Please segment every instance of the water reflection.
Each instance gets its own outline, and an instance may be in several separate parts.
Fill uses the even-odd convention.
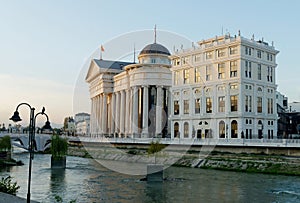
[[[164,192],[163,191],[163,182],[147,182],[146,185],[145,191],[146,199],[145,197],[145,202],[149,203],[154,202],[156,203],[161,202],[166,202],[166,196]]]

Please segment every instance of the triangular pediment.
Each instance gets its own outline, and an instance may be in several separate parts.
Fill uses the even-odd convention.
[[[94,78],[98,76],[100,72],[100,68],[96,62],[93,60],[95,59],[91,60],[87,74],[85,79],[88,83],[94,79]]]

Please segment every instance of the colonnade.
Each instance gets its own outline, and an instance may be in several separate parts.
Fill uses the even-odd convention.
[[[168,114],[170,113],[168,109],[170,98],[169,88],[161,86],[135,86],[111,93],[102,93],[92,98],[91,103],[91,135],[94,136],[127,137],[149,137],[167,135],[166,128],[168,124]]]

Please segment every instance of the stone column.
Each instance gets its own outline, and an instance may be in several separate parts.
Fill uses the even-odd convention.
[[[110,121],[111,126],[110,129],[110,133],[114,135],[115,129],[115,118],[116,120],[115,113],[116,106],[115,97],[115,93],[112,93],[111,104],[111,123]]]
[[[102,111],[103,107],[102,109],[103,103],[103,96],[101,95],[99,95],[98,110],[98,120],[97,118],[98,122],[98,134],[102,134],[103,133],[102,124],[102,120],[103,116]]]
[[[102,98],[103,96],[102,109],[102,133],[105,134],[107,133],[107,95],[108,94],[104,93],[103,94]]]
[[[116,94],[116,112],[115,116],[116,114],[115,119],[115,132],[117,133],[119,132],[120,116],[120,96],[119,92],[114,93]]]
[[[99,96],[100,95],[96,96],[95,101],[95,135],[97,138],[99,131]]]
[[[91,111],[90,126],[90,135],[92,138],[94,131],[94,123],[95,117],[94,119],[95,115],[94,117],[95,112],[94,105],[94,98],[91,98]]]
[[[173,108],[171,108],[171,105],[173,105],[171,101],[171,91],[170,87],[168,88],[167,88],[166,92],[168,100],[167,98],[167,105],[168,109],[167,116],[168,134],[171,134],[171,120],[170,118],[172,114],[172,112],[171,112]]]
[[[125,93],[123,89],[121,92],[120,90],[121,95],[120,108],[120,133],[124,133],[123,134],[125,133],[125,128],[124,130],[125,124]]]
[[[157,95],[156,112],[156,135],[160,134],[162,131],[162,105],[163,107],[162,102],[162,88],[163,87],[159,86],[157,88]]]
[[[138,132],[138,88],[139,87],[135,86],[133,88],[133,101],[132,110],[133,114],[132,119],[132,130],[133,136],[137,136],[136,135]]]
[[[130,126],[129,128],[130,120],[130,90],[128,89],[127,88],[125,92],[126,96],[125,109],[125,131],[124,131],[127,136],[130,132]]]
[[[148,105],[149,97],[149,91],[148,86],[143,86],[143,116],[142,120],[143,125],[141,126],[143,126],[142,133],[142,137],[148,137],[148,123],[149,103]]]

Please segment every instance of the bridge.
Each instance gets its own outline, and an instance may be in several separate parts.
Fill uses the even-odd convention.
[[[29,146],[29,135],[27,134],[8,133],[0,133],[0,137],[6,136],[7,135],[11,137],[12,145],[18,147],[28,150]],[[45,150],[51,146],[51,135],[47,134],[35,134],[34,146],[34,151],[39,152],[45,151]]]

